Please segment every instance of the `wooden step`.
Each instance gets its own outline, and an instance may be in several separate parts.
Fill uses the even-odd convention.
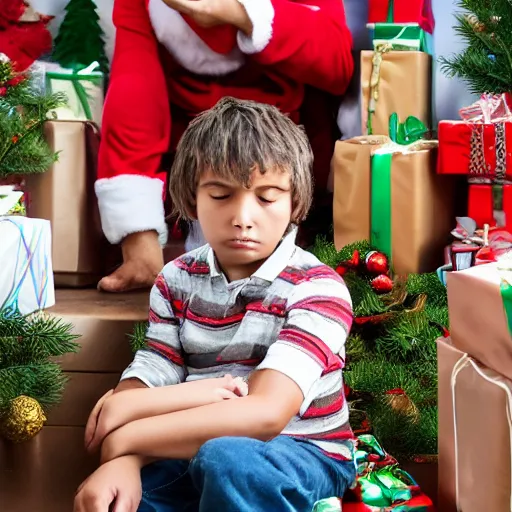
[[[149,291],[126,294],[107,294],[92,290],[56,290],[56,305],[47,311],[71,324],[75,333],[79,335],[80,351],[76,354],[69,354],[61,358],[60,362],[69,380],[60,403],[48,412],[48,420],[42,431],[32,440],[17,446],[0,439],[0,512],[72,512],[73,498],[78,485],[98,466],[98,458],[87,455],[84,448],[84,427],[92,407],[103,394],[117,385],[121,373],[133,358],[129,337],[136,323],[146,321],[148,314]]]

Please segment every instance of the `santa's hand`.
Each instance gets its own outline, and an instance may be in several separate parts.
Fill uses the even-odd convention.
[[[224,24],[232,25],[238,28],[246,34],[250,36],[252,33],[252,23],[243,5],[237,0],[163,0],[167,5],[175,10],[192,18],[198,25],[206,28]]]

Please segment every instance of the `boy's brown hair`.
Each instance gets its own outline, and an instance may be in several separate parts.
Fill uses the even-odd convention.
[[[201,173],[209,168],[221,178],[239,183],[246,187],[250,186],[250,178],[254,169],[259,169],[263,173],[269,170],[279,170],[290,173],[292,200],[292,222],[299,223],[306,217],[311,205],[313,190],[312,169],[313,157],[310,145],[304,130],[284,115],[275,107],[269,105],[226,97],[218,102],[213,108],[198,115],[189,125],[178,145],[169,180],[169,191],[176,212],[183,217],[190,217],[195,207],[196,192]]]

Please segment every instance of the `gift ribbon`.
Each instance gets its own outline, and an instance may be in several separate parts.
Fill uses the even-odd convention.
[[[40,310],[46,302],[49,285],[48,267],[47,256],[42,264],[43,272],[40,282],[36,276],[32,261],[38,246],[42,242],[43,236],[43,230],[39,230],[30,237],[30,243],[26,238],[23,226],[6,217],[0,221],[12,223],[19,231],[20,237],[20,245],[17,252],[15,269],[13,279],[13,284],[4,302],[0,307],[2,314],[9,316],[18,312],[19,294],[26,279],[30,274],[32,288],[36,299],[37,306]]]
[[[391,194],[391,185],[392,153],[371,155],[371,223],[370,244],[391,258],[392,254],[392,233]]]
[[[512,336],[512,287],[509,283],[502,281],[500,285],[500,291],[503,305],[505,313],[507,320],[509,332],[510,332]]]
[[[382,153],[378,152],[371,157],[371,188],[370,195],[371,221],[370,244],[392,259],[392,187],[391,183],[392,171],[392,152]],[[389,125],[389,137],[395,145],[404,148],[422,140],[428,130],[423,122],[413,116],[408,117],[405,122],[399,122],[398,114],[394,113],[390,116]]]
[[[459,472],[459,461],[458,430],[456,408],[457,403],[455,389],[457,382],[457,378],[460,372],[469,366],[481,377],[485,380],[496,385],[505,391],[508,400],[507,413],[507,417],[511,444],[512,446],[512,420],[511,415],[512,393],[504,378],[500,376],[493,378],[486,374],[468,354],[464,354],[457,362],[454,366],[452,371],[451,378],[452,410],[454,431],[455,463],[455,494],[457,510],[461,510],[460,505]],[[512,492],[510,498],[510,510],[512,510]],[[509,453],[511,464],[511,472],[512,470],[512,457]]]
[[[72,73],[61,73],[49,71],[47,72],[47,76],[54,79],[71,81],[87,120],[89,121],[93,121],[92,111],[89,105],[89,98],[86,90],[80,82],[82,80],[94,81],[101,77],[101,74],[97,71],[100,66],[96,61],[87,67],[82,69],[74,69]]]
[[[386,22],[389,23],[394,23],[394,0],[388,0],[388,8]]]
[[[418,26],[412,25],[404,25],[389,23],[376,23],[373,32],[373,43],[374,51],[387,44],[391,50],[400,51],[423,51],[430,53],[429,43],[425,31]]]

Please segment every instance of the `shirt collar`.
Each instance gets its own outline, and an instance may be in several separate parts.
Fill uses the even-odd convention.
[[[251,278],[258,278],[272,283],[288,265],[291,258],[296,248],[297,227],[293,226],[283,238],[275,250],[260,267],[256,272],[252,274]],[[223,275],[219,269],[216,260],[214,252],[211,247],[208,246],[207,262],[210,269],[210,277],[217,277]]]

